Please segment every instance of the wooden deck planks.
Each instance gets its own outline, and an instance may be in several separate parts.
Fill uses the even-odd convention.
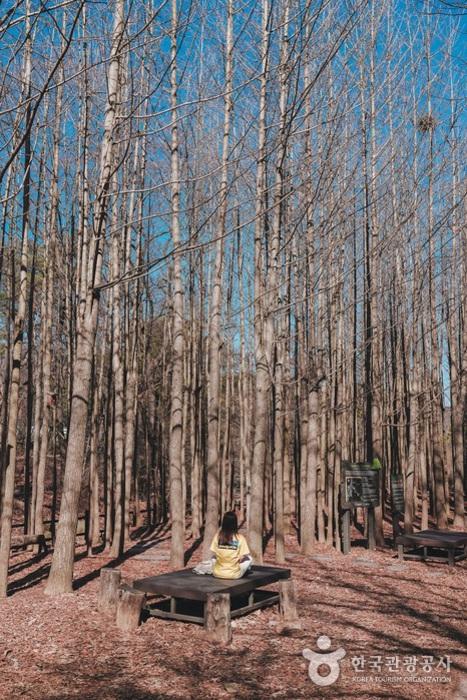
[[[240,579],[230,580],[217,578],[207,575],[198,575],[190,569],[185,569],[169,573],[137,580],[133,582],[133,587],[144,592],[149,595],[160,595],[191,600],[207,601],[209,595],[227,593],[231,596],[240,595],[281,580],[289,579],[291,574],[290,570],[285,568],[265,566],[253,566],[247,575]]]

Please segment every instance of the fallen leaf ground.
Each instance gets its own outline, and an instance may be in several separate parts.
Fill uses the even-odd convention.
[[[227,649],[208,642],[201,626],[150,618],[134,633],[123,633],[98,612],[96,601],[100,568],[118,564],[126,581],[169,571],[169,530],[163,527],[137,541],[120,563],[105,557],[86,557],[84,547],[77,549],[74,593],[52,599],[43,593],[51,556],[38,557],[26,552],[15,553],[11,561],[11,593],[0,605],[0,699],[64,700],[71,697],[81,700],[247,699],[344,698],[432,699],[467,698],[466,561],[454,566],[416,562],[399,563],[390,549],[374,552],[356,546],[348,557],[320,545],[312,557],[302,557],[293,538],[288,538],[288,565],[292,569],[298,596],[302,631],[282,629],[277,608],[262,610],[234,621],[233,642]],[[331,638],[331,651],[342,646],[346,652],[338,681],[327,688],[313,684],[308,675],[308,663],[301,653],[306,647],[317,652],[316,639],[324,634]],[[451,669],[422,671],[423,656],[451,657]],[[392,672],[387,668],[388,657],[397,657],[401,668]],[[365,669],[356,672],[351,661],[356,657],[363,657]],[[268,546],[264,562],[274,564],[272,543]],[[407,657],[416,657],[416,671],[407,671]],[[201,558],[199,548],[188,563],[190,567]]]

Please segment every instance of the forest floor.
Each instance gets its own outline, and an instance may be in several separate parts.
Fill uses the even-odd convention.
[[[466,641],[467,561],[450,568],[444,564],[398,562],[391,548],[374,552],[355,546],[347,557],[321,544],[312,557],[303,558],[293,537],[287,540],[287,564],[292,569],[298,596],[302,631],[283,629],[276,607],[257,612],[233,621],[233,643],[227,648],[207,642],[202,626],[150,618],[135,633],[122,633],[96,609],[99,572],[103,566],[118,564],[126,581],[169,571],[169,530],[166,526],[138,539],[119,563],[102,556],[86,557],[84,546],[77,549],[74,593],[50,599],[43,591],[50,563],[50,555],[38,557],[24,551],[12,555],[10,596],[0,603],[0,699],[29,698],[36,700],[144,700],[172,698],[184,700],[224,699],[270,699],[321,698],[456,699],[467,697],[467,645]],[[308,663],[301,652],[306,648],[317,651],[316,639],[323,634],[331,638],[331,651],[341,646],[345,651],[338,680],[326,688],[314,684],[308,675]],[[274,563],[272,541],[265,555],[265,563]],[[189,561],[189,566],[200,560],[200,548]]]

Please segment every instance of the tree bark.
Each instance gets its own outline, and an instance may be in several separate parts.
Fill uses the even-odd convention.
[[[5,598],[7,594],[8,571],[12,526],[15,476],[17,453],[17,424],[18,420],[21,364],[25,317],[27,300],[28,270],[30,215],[30,181],[31,147],[29,132],[24,143],[24,175],[21,250],[18,305],[16,311],[14,323],[11,374],[8,398],[8,421],[6,451],[6,463],[3,482],[3,494],[1,514],[0,553],[0,598]],[[30,32],[30,0],[26,2],[26,31],[27,35],[25,60],[23,72],[23,77],[28,100],[31,93],[31,60],[32,44]],[[30,105],[26,109],[26,127],[28,128],[31,116]]]
[[[184,350],[184,297],[179,247],[181,243],[179,214],[180,202],[180,189],[177,98],[178,87],[177,76],[177,41],[178,23],[177,0],[172,0],[171,51],[171,102],[172,116],[171,165],[172,187],[171,191],[172,209],[172,241],[174,250],[173,271],[173,348],[171,394],[171,403],[169,451],[170,503],[170,512],[172,533],[171,546],[171,567],[182,568],[184,561],[185,514],[183,510],[183,483],[182,470],[183,466],[182,445],[183,430],[182,421],[183,416],[184,370],[183,366]]]
[[[102,143],[98,194],[95,206],[94,229],[88,264],[85,271],[87,278],[86,300],[82,317],[79,321],[76,354],[73,377],[73,385],[61,507],[56,541],[51,568],[45,592],[52,595],[71,592],[79,500],[84,462],[84,453],[95,338],[97,327],[100,282],[107,210],[107,196],[110,183],[114,152],[113,139],[117,115],[120,57],[120,50],[124,29],[124,0],[116,0],[108,78],[108,91],[103,138]]]
[[[215,594],[209,594],[206,604],[205,619],[205,628],[209,640],[217,643],[226,644],[230,643],[232,638],[230,606],[230,594],[226,593],[217,593]]]
[[[255,378],[255,421],[251,471],[251,486],[249,528],[249,543],[253,559],[258,563],[262,563],[263,549],[262,543],[263,529],[264,478],[266,461],[266,448],[268,437],[268,405],[270,393],[270,382],[268,358],[266,354],[263,327],[264,321],[263,312],[264,294],[263,255],[262,250],[263,244],[265,200],[266,117],[266,101],[267,75],[269,59],[269,0],[262,0],[262,64],[260,80],[260,97],[258,117],[258,148],[256,182],[255,219],[254,306]]]
[[[119,569],[106,568],[102,568],[100,573],[98,601],[98,608],[100,612],[113,617],[116,613],[119,596],[119,589],[121,578],[121,573]]]
[[[219,430],[220,370],[222,342],[220,331],[221,323],[222,280],[224,251],[224,242],[227,208],[230,128],[233,108],[232,91],[233,65],[233,0],[228,0],[227,5],[225,77],[224,117],[223,134],[219,215],[216,236],[217,240],[212,285],[208,348],[209,359],[208,366],[207,461],[207,502],[203,552],[206,557],[219,522],[219,468],[220,462],[218,434]]]

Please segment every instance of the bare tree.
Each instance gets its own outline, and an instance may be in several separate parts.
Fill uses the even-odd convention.
[[[108,78],[108,92],[101,152],[99,181],[96,200],[92,240],[90,244],[88,264],[83,272],[86,276],[86,299],[82,315],[78,321],[76,356],[73,372],[73,387],[61,507],[56,541],[46,593],[55,594],[71,591],[79,499],[84,458],[84,451],[94,347],[98,316],[99,293],[96,289],[101,281],[103,249],[108,201],[108,194],[114,162],[114,131],[117,119],[119,76],[121,59],[120,52],[124,31],[124,0],[116,0]]]

